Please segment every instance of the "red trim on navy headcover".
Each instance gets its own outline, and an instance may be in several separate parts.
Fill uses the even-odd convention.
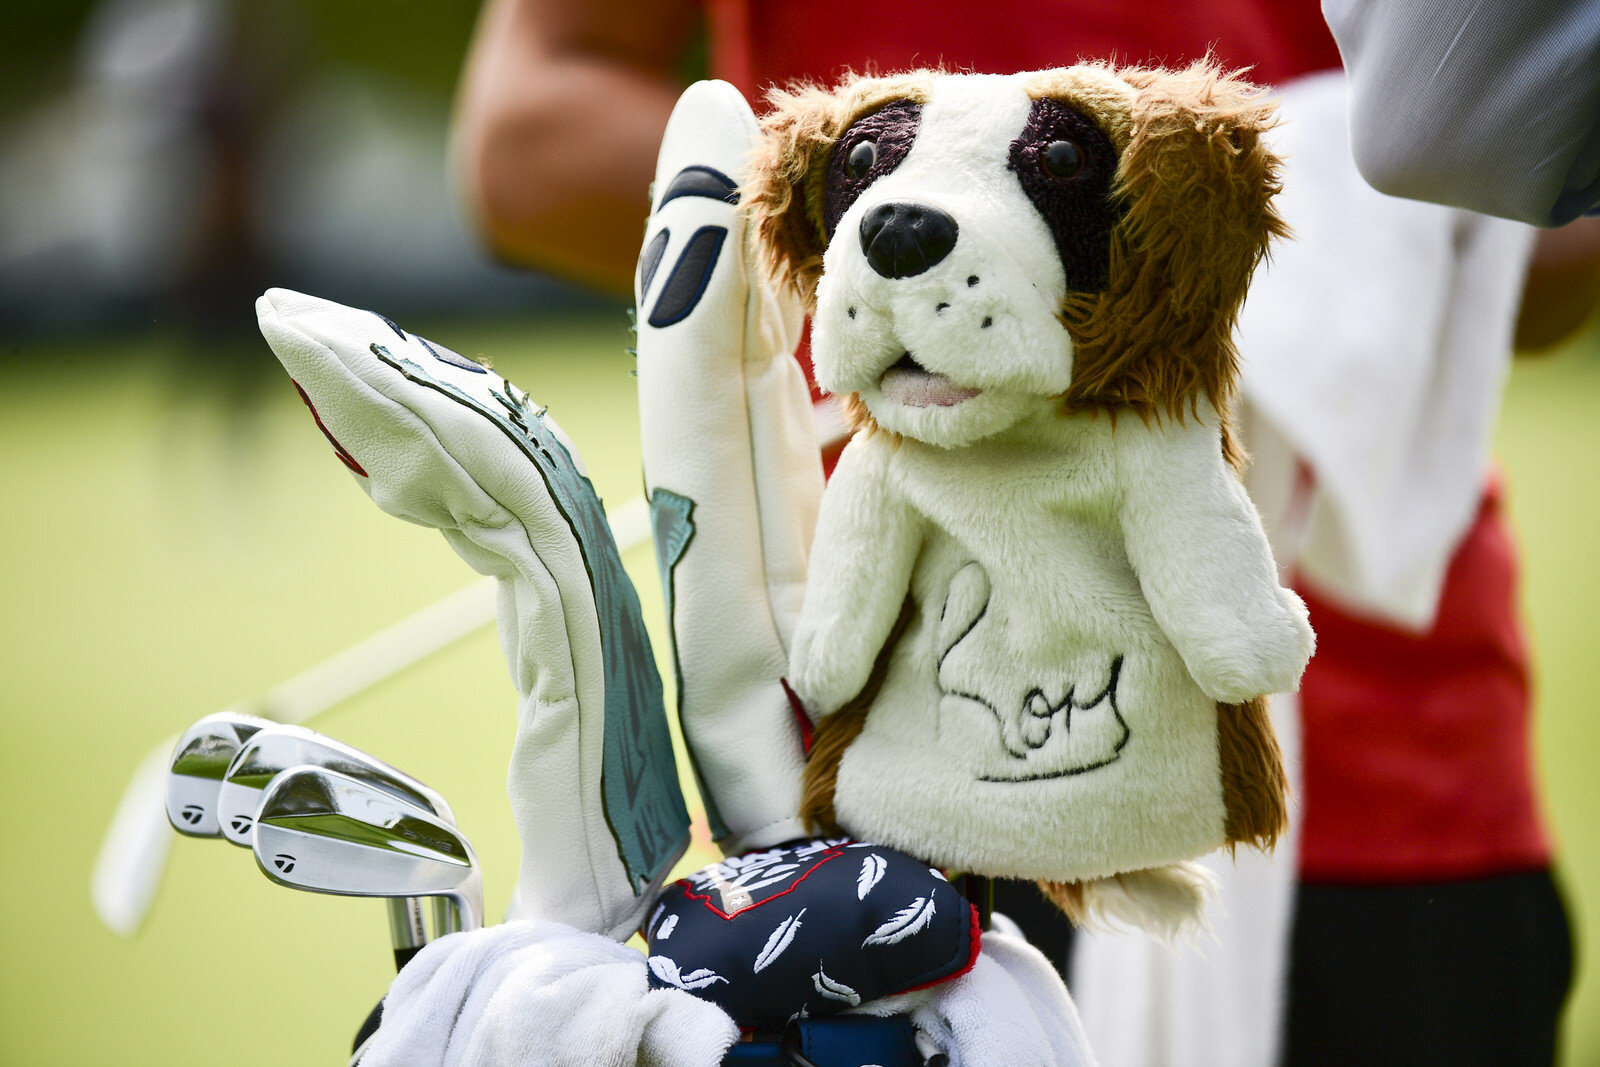
[[[969,903],[971,919],[968,959],[957,971],[899,992],[905,993],[914,992],[960,978],[974,968],[981,951],[982,926],[977,906]]]
[[[320,431],[333,448],[337,457],[350,470],[363,477],[369,477],[369,475],[347,450],[337,440],[326,427],[310,398],[299,384],[290,379],[301,399],[312,415]]]
[[[727,912],[712,903],[710,894],[698,893],[692,889],[690,879],[680,879],[676,884],[684,887],[685,898],[701,901],[705,908],[725,920],[730,920],[739,915],[794,892],[804,881],[831,860],[836,859],[842,852],[844,846],[840,845],[824,852],[784,890],[773,895],[753,900],[750,905]]]
[[[780,678],[780,683],[788,700],[801,733],[801,741],[804,754],[809,756],[813,745],[814,737],[814,726],[800,699],[790,686],[786,678]]]

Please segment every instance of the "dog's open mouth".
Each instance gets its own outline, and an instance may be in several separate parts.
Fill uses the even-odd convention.
[[[943,375],[928,370],[920,365],[907,350],[882,374],[878,387],[885,399],[912,407],[951,407],[977,396],[981,390],[956,384]]]

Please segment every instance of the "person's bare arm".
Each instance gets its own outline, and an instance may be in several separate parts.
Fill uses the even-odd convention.
[[[492,253],[510,263],[539,269],[619,294],[628,293],[648,205],[647,190],[665,121],[683,87],[677,73],[679,60],[697,21],[698,7],[694,0],[582,0],[488,0],[480,18],[462,79],[453,142],[454,162],[471,212]]]

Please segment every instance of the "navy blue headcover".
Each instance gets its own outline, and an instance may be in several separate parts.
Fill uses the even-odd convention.
[[[965,972],[981,947],[979,927],[974,907],[934,869],[904,854],[883,846],[843,839],[806,841],[726,859],[665,888],[645,927],[651,985],[685,989],[721,1006],[742,1026],[776,1030],[796,1014],[830,1015],[881,997],[924,987]]]

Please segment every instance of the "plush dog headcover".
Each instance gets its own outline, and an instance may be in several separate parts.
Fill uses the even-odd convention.
[[[959,644],[1005,609],[1003,582],[983,549],[1021,514],[1013,495],[968,510],[970,530],[941,503],[988,464],[998,473],[1039,452],[1083,466],[1087,494],[1058,518],[1109,542],[1128,514],[1079,522],[1082,513],[1119,508],[1127,470],[1197,434],[1219,466],[1238,463],[1226,415],[1238,372],[1231,334],[1251,273],[1283,226],[1271,205],[1279,164],[1261,140],[1272,113],[1255,88],[1204,63],[1180,71],[1082,66],[1005,77],[922,72],[775,92],[745,196],[774,280],[800,290],[813,312],[813,356],[820,385],[846,398],[862,433],[840,471],[858,484],[880,479],[898,500],[883,517],[841,485],[833,529],[820,528],[807,604],[821,649],[801,649],[792,667],[797,690],[823,721],[808,773],[807,817],[972,870],[1072,883],[1175,862],[1226,844],[1270,845],[1286,823],[1283,770],[1260,695],[1297,680],[1311,641],[1298,600],[1277,588],[1258,521],[1234,481],[1197,488],[1221,501],[1223,539],[1240,541],[1241,579],[1261,606],[1235,642],[1247,661],[1257,636],[1266,647],[1247,691],[1214,679],[1194,634],[1167,633],[1166,650],[1139,664],[1099,639],[1104,664],[1063,666],[1013,712],[952,687],[957,668],[979,678],[992,664],[961,666]],[[896,672],[939,676],[925,718],[931,733],[954,730],[951,699],[982,703],[1000,720],[997,741],[1021,766],[1054,760],[1035,784],[1044,798],[1020,806],[1095,811],[1100,790],[1118,790],[1124,744],[1179,762],[1206,735],[1214,740],[1192,791],[1175,774],[1170,797],[1146,799],[1066,847],[985,846],[977,810],[1006,805],[987,775],[951,788],[971,812],[900,813],[895,789],[840,785],[875,703],[896,704]],[[897,507],[922,534],[909,534],[905,604],[857,604],[825,587],[829,539],[849,538],[849,526],[900,525]],[[1152,593],[1156,563],[1132,559],[1150,607],[1105,603],[1109,631],[1122,611],[1168,626],[1165,593]],[[1118,545],[1083,556],[1084,574],[1108,573],[1119,597],[1134,551]],[[840,638],[877,641],[874,668],[827,672]],[[1019,662],[1058,638],[1011,633],[988,650],[1021,649]],[[1191,720],[1191,738],[1160,749],[1162,719]],[[1171,817],[1193,825],[1137,844],[1143,825]],[[1069,550],[1045,576],[1070,585],[1081,562]],[[1167,709],[1116,709],[1154,685]],[[965,456],[970,469],[946,482],[935,456]],[[1153,676],[1186,667],[1194,677],[1166,693]],[[826,615],[873,617],[829,631]],[[1139,633],[1127,647],[1164,644],[1163,635]],[[1078,756],[1063,754],[1076,715]]]
[[[1008,78],[1027,102],[1026,125],[1013,139],[993,138],[1059,254],[1059,314],[1071,337],[1073,371],[1063,397],[1070,408],[1177,412],[1200,396],[1224,411],[1238,371],[1231,334],[1252,273],[1272,239],[1287,233],[1270,200],[1278,190],[1278,161],[1261,140],[1273,114],[1257,88],[1206,63],[1180,71],[1083,65]],[[850,78],[836,89],[775,90],[748,196],[775,279],[793,285],[813,304],[825,252],[843,213],[865,189],[895,171],[916,140],[923,115],[944,75],[924,71],[888,78]],[[1041,153],[1059,139],[1078,146],[1077,171],[1062,182]],[[859,177],[850,168],[851,150],[867,138],[875,142],[874,158]],[[952,185],[981,161],[955,157]]]

